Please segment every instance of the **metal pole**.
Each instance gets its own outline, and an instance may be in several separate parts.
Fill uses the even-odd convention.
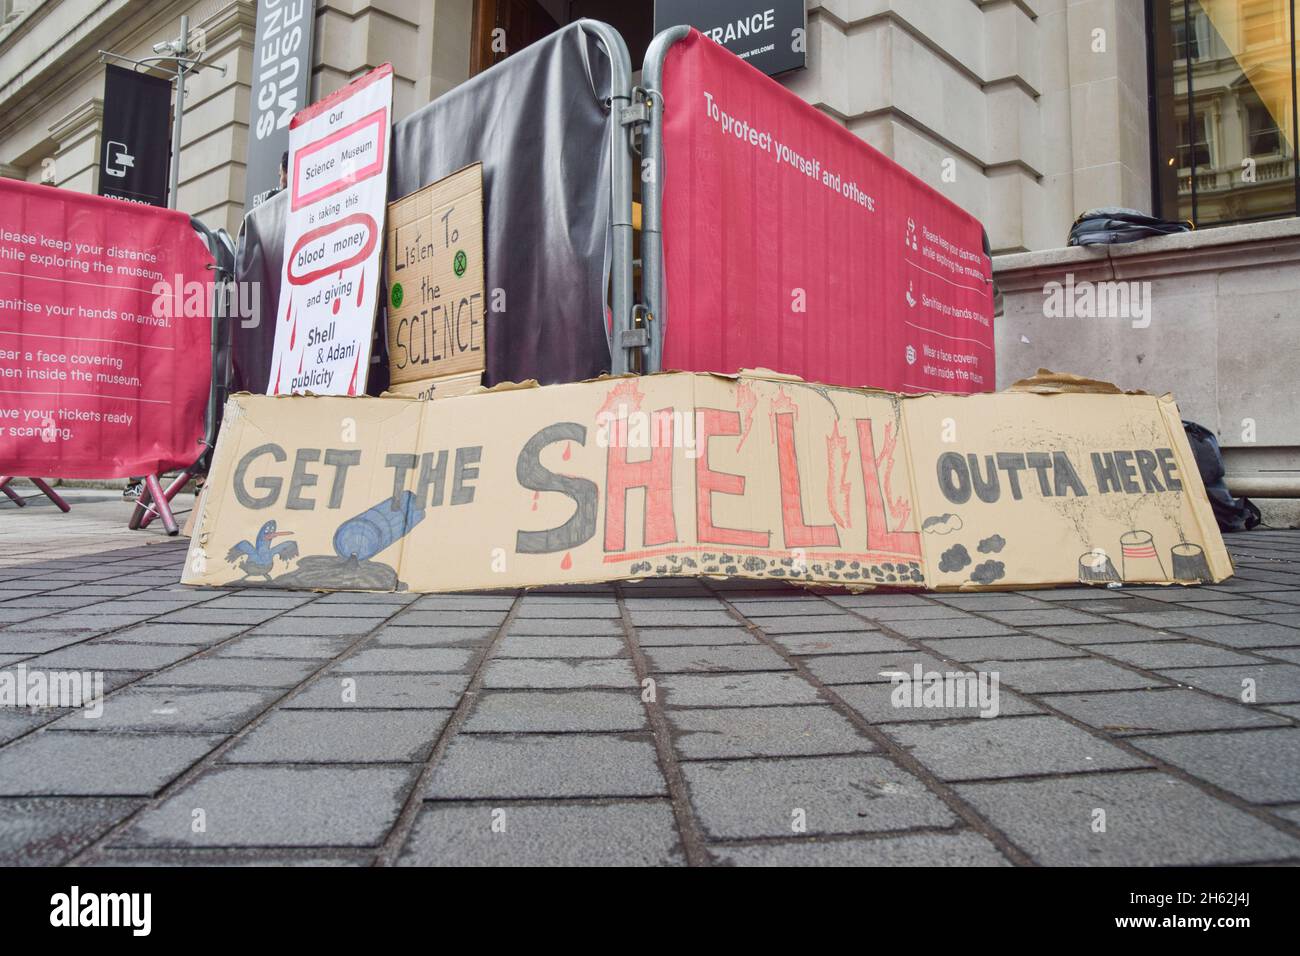
[[[583,31],[595,37],[606,50],[611,68],[609,153],[611,169],[611,297],[612,324],[611,373],[620,375],[630,370],[629,356],[624,334],[633,328],[633,209],[632,162],[626,128],[622,124],[623,112],[631,101],[631,67],[626,45],[619,33],[603,22],[584,19],[578,22]]]
[[[651,177],[648,181],[643,180],[642,285],[642,297],[651,316],[649,345],[644,370],[648,373],[661,371],[667,317],[662,238],[663,200],[663,124],[666,105],[662,93],[663,70],[666,57],[670,48],[689,34],[689,27],[675,26],[663,31],[652,40],[647,52],[642,73],[642,85],[650,95],[651,121],[643,141],[643,160],[648,163]]]
[[[171,162],[168,198],[168,208],[176,210],[179,185],[180,153],[184,108],[185,57],[188,53],[188,15],[182,15],[180,37],[177,50],[177,68],[174,82],[175,88],[171,145]]]

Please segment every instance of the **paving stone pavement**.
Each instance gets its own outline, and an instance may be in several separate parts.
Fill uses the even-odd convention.
[[[818,592],[746,582],[680,580],[467,595],[324,594],[178,585],[185,542],[147,533],[123,550],[124,531],[95,537],[91,522],[78,546],[44,547],[45,524],[0,514],[0,674],[102,673],[106,695],[99,717],[77,709],[0,707],[0,864],[264,864],[1019,865],[1300,863],[1300,532],[1258,531],[1228,539],[1239,573],[1218,587],[1063,589],[967,595]],[[898,699],[899,674],[922,670],[998,677],[997,696],[959,700]]]

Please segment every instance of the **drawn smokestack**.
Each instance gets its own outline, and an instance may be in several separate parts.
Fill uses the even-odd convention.
[[[1093,549],[1080,555],[1078,562],[1078,578],[1081,583],[1094,584],[1101,584],[1118,583],[1122,580],[1109,557],[1103,549]]]
[[[1120,539],[1123,568],[1123,578],[1126,582],[1149,581],[1168,581],[1166,573],[1156,551],[1151,532],[1138,530],[1124,533]]]
[[[1185,542],[1172,547],[1171,552],[1173,576],[1176,581],[1184,583],[1210,583],[1213,579],[1203,550],[1199,545]]]

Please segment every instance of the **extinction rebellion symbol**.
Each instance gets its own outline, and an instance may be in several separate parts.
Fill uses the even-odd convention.
[[[467,256],[463,250],[458,250],[454,258],[453,267],[456,277],[462,277],[467,269]]]
[[[404,297],[403,286],[399,283],[395,283],[391,291],[391,303],[393,308],[400,308]]]

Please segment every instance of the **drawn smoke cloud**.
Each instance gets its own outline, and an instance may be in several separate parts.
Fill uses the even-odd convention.
[[[974,568],[971,574],[971,580],[981,585],[989,585],[1005,576],[1005,565],[1002,561],[989,560],[981,563]]]
[[[1006,541],[1001,535],[995,534],[980,541],[977,548],[978,552],[982,554],[999,553],[1006,546]]]
[[[963,526],[961,518],[954,514],[946,513],[944,514],[930,517],[924,520],[922,527],[922,532],[942,535],[946,535],[961,530]]]
[[[947,550],[942,554],[939,567],[941,571],[950,573],[959,571],[972,563],[972,559],[964,545],[957,544]]]

